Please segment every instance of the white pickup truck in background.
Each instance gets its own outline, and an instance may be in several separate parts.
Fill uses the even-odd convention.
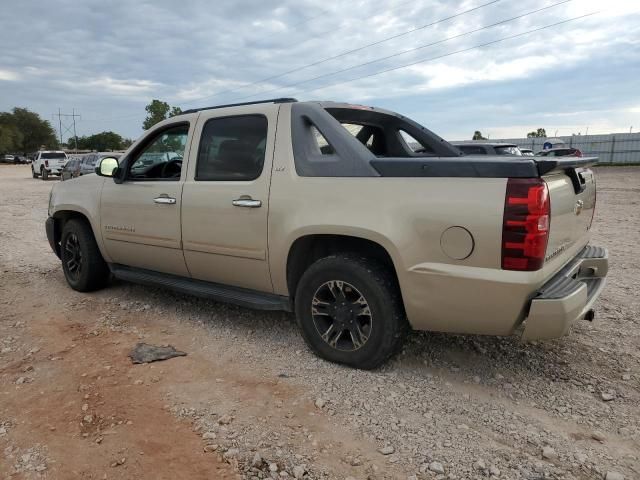
[[[31,166],[33,179],[41,176],[42,180],[47,180],[50,174],[60,176],[63,168],[68,160],[67,154],[63,151],[38,151],[36,154]]]

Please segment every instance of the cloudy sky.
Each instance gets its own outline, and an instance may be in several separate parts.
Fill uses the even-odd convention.
[[[465,0],[392,0],[388,1],[254,0],[137,0],[23,0],[3,3],[0,26],[0,112],[17,106],[28,107],[50,120],[53,112],[79,112],[78,133],[84,135],[110,129],[133,139],[140,135],[145,105],[154,97],[185,108],[286,96],[362,103],[392,109],[412,117],[448,139],[468,139],[477,128],[494,138],[520,136],[539,126],[559,135],[619,132],[640,131],[640,0]],[[567,20],[561,24],[529,33],[525,33]]]

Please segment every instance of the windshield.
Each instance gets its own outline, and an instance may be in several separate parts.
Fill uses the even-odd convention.
[[[42,159],[65,159],[67,158],[65,153],[63,152],[44,152],[40,155]]]
[[[520,150],[517,146],[495,146],[495,151],[497,155],[511,155],[522,156],[522,152]]]

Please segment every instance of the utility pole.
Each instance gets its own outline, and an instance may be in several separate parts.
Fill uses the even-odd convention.
[[[75,152],[76,154],[78,149],[77,140],[76,127],[75,116],[76,118],[75,112],[75,108],[73,109],[72,110],[73,129],[74,135],[75,148]]]
[[[61,113],[60,107],[57,114],[52,114],[52,117],[58,116],[59,129],[60,143],[63,144],[63,135],[67,133],[71,134],[72,129],[75,143],[75,150],[77,153],[78,147],[77,143],[76,124],[76,117],[81,118],[81,114],[75,114],[75,107],[72,111],[72,114],[65,114]]]
[[[62,129],[61,116],[60,109],[59,107],[58,111],[59,127],[60,142],[61,146],[63,142],[62,133]]]

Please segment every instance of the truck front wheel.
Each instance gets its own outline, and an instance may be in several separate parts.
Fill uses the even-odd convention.
[[[38,175],[35,170],[33,166],[31,166],[32,174],[32,178],[38,178]]]
[[[109,278],[109,269],[100,252],[91,229],[86,222],[79,219],[71,219],[65,223],[61,238],[61,257],[64,274],[69,286],[75,290],[85,292],[96,290],[105,286]]]
[[[302,276],[296,290],[295,304],[296,316],[304,338],[309,347],[320,356],[330,361],[345,364],[360,369],[372,369],[381,365],[401,348],[408,329],[408,324],[404,311],[398,286],[393,272],[377,261],[356,255],[342,254],[322,258],[311,265]]]
[[[43,167],[41,168],[41,172],[42,180],[44,181],[48,180],[48,171]]]

